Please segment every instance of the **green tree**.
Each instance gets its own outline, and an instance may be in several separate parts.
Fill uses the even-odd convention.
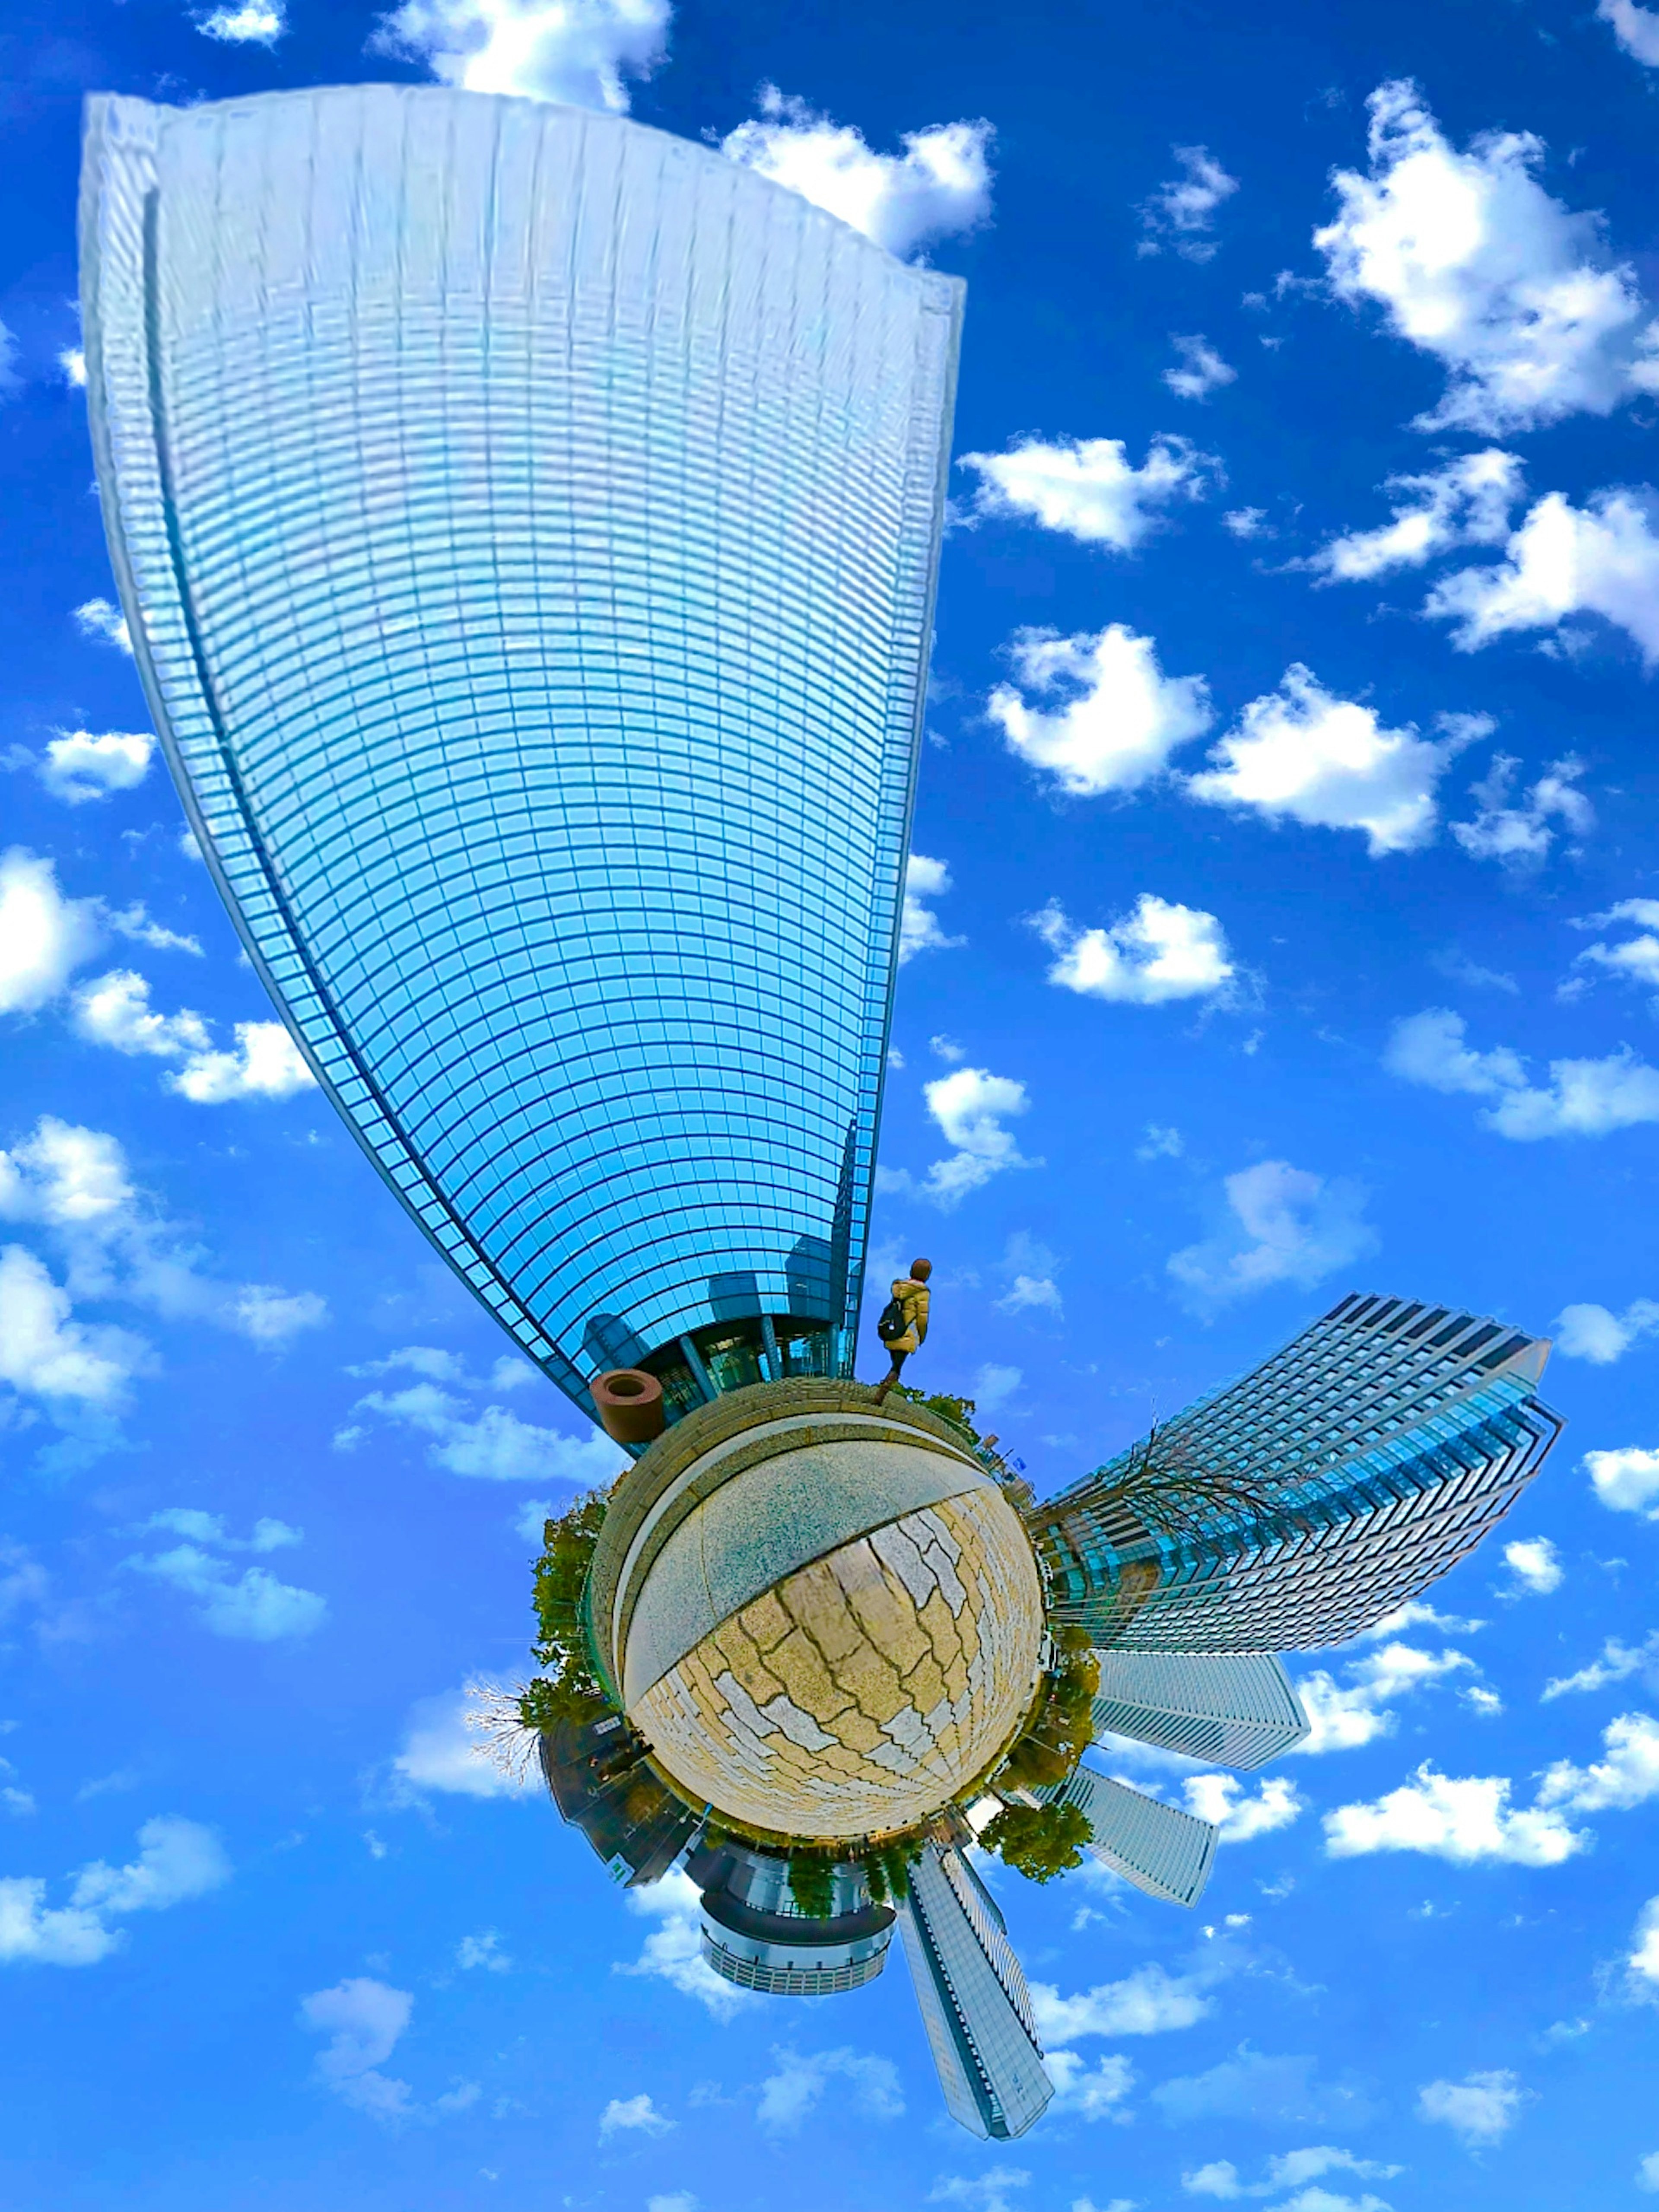
[[[981,1845],[999,1854],[1006,1863],[1033,1881],[1042,1884],[1082,1863],[1082,1848],[1090,1840],[1091,1831],[1081,1808],[1060,1802],[1042,1806],[1005,1805],[980,1835]]]
[[[526,1727],[544,1729],[563,1719],[586,1719],[612,1708],[592,1665],[581,1616],[581,1595],[606,1510],[606,1495],[596,1491],[577,1500],[564,1514],[544,1522],[543,1552],[534,1566],[533,1604],[538,1634],[533,1650],[538,1665],[549,1672],[527,1686],[519,1707]]]
[[[787,1872],[789,1888],[794,1902],[801,1914],[816,1920],[831,1917],[834,1907],[834,1873],[836,1862],[832,1855],[819,1850],[799,1847],[790,1852]]]

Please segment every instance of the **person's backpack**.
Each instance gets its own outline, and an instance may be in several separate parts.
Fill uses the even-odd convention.
[[[900,1299],[895,1296],[888,1303],[878,1319],[877,1334],[884,1346],[908,1333],[908,1322]]]

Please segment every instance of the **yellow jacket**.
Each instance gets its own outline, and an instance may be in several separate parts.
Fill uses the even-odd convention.
[[[884,1348],[891,1353],[909,1353],[917,1351],[927,1333],[929,1310],[929,1291],[926,1285],[908,1278],[892,1282],[890,1296],[899,1303],[907,1324],[904,1334],[889,1341]]]

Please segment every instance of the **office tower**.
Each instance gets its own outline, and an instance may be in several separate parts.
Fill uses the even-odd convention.
[[[1009,2139],[1024,2134],[1040,2118],[1054,2092],[1045,2069],[1022,1967],[1008,1942],[1002,1914],[970,1866],[957,1850],[930,1843],[914,1865],[900,1917],[906,1955],[947,2107],[957,2122],[980,2136]]]
[[[89,103],[81,213],[88,391],[107,531],[151,711],[204,852],[256,965],[319,1077],[388,1182],[453,1267],[586,1416],[595,1372],[644,1367],[665,1383],[669,1418],[716,1390],[780,1374],[851,1371],[939,543],[962,291],[959,280],[908,265],[806,201],[713,151],[607,114],[443,88],[357,86],[179,108],[107,97]]]
[[[1534,1395],[1548,1345],[1500,1323],[1419,1302],[1351,1295],[1261,1366],[1176,1416],[1147,1446],[1121,1455],[1039,1510],[1031,1521],[1056,1617],[1084,1625],[1099,1646],[1169,1651],[1255,1651],[1316,1647],[1355,1635],[1443,1574],[1501,1517],[1537,1469],[1562,1424]],[[1158,1481],[1171,1497],[1205,1499],[1201,1513],[1184,1505],[1178,1527],[1157,1526]]]
[[[1066,1782],[1036,1793],[1044,1802],[1061,1802],[1079,1807],[1090,1823],[1089,1849],[1100,1862],[1149,1895],[1186,1906],[1195,1905],[1212,1874],[1218,1835],[1218,1826],[1079,1764]]]
[[[787,1854],[757,1850],[724,1838],[698,1845],[687,1862],[687,1872],[702,1891],[701,1954],[717,1973],[736,1985],[764,1994],[823,1996],[862,1986],[884,1971],[896,1915],[892,1908],[872,1901],[864,1869],[852,1861],[835,1863],[825,1869],[819,1910],[807,1913],[792,1892]]]
[[[1296,1692],[1278,1657],[1267,1653],[1176,1653],[1117,1649],[1099,1652],[1100,1683],[1091,1710],[1097,1735],[1113,1734],[1186,1754],[1194,1759],[1244,1770],[1254,1769],[1293,1748],[1308,1735],[1310,1728]]]

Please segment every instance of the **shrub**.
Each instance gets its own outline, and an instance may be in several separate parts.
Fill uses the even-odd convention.
[[[1091,1826],[1080,1807],[1056,1802],[1042,1807],[1008,1805],[997,1814],[980,1836],[981,1846],[1000,1855],[1006,1864],[1041,1885],[1082,1864],[1082,1847],[1091,1839]]]

